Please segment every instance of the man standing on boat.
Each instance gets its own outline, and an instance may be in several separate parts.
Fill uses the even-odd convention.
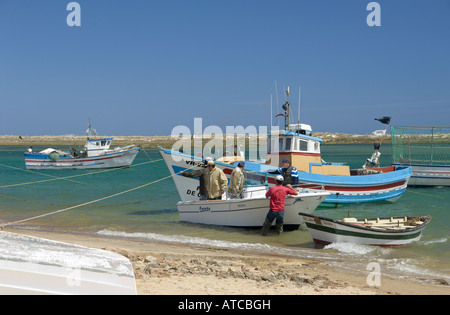
[[[231,199],[235,199],[240,198],[240,194],[243,188],[245,180],[243,170],[245,166],[245,162],[244,161],[240,161],[237,166],[233,171],[231,175],[230,183],[229,188],[231,196]]]
[[[279,174],[276,178],[276,186],[272,186],[266,194],[266,198],[270,198],[270,208],[267,214],[262,230],[262,235],[266,235],[271,226],[273,221],[276,220],[276,224],[275,226],[277,234],[281,234],[283,230],[284,217],[285,201],[287,194],[296,195],[299,193],[297,191],[287,187],[283,186],[284,178]]]
[[[215,167],[215,163],[212,160],[207,163],[207,167],[209,171],[208,181],[207,188],[209,196],[209,200],[221,200],[224,192],[227,187],[228,181],[226,176],[223,171],[219,168]]]
[[[268,172],[271,174],[281,174],[284,179],[282,185],[292,189],[292,187],[298,185],[299,178],[298,177],[298,172],[296,168],[292,166],[289,159],[285,158],[283,158],[280,164],[282,167],[277,170],[273,172]]]
[[[208,192],[207,183],[209,179],[209,171],[207,165],[207,164],[209,160],[210,162],[211,158],[207,158],[204,162],[204,168],[199,170],[195,170],[190,172],[181,172],[181,175],[185,177],[194,178],[199,177],[199,189],[200,199],[198,200],[208,200],[209,198]]]

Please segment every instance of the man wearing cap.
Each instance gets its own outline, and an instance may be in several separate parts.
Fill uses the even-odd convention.
[[[240,194],[243,188],[245,180],[243,170],[245,166],[245,162],[244,161],[240,161],[237,166],[233,171],[231,175],[230,185],[229,186],[229,190],[231,195],[230,197],[231,199],[235,199],[240,198]]]
[[[209,172],[207,188],[209,196],[209,200],[220,200],[227,187],[228,181],[225,174],[221,169],[216,167],[214,161],[208,161],[207,166]]]
[[[198,200],[208,200],[209,198],[207,187],[207,183],[209,179],[209,171],[207,167],[207,165],[208,161],[212,159],[210,158],[206,158],[204,162],[204,168],[197,170],[196,170],[189,172],[181,172],[182,176],[191,178],[195,178],[199,177],[199,185],[198,190],[199,188],[200,199]]]
[[[287,195],[296,195],[299,193],[297,191],[287,187],[283,186],[284,178],[279,174],[276,178],[276,186],[270,187],[266,194],[266,198],[270,198],[270,208],[267,214],[262,230],[262,235],[266,235],[271,226],[273,221],[276,220],[276,224],[275,226],[277,234],[281,234],[283,230],[284,216],[285,200]]]
[[[288,186],[286,187],[292,188],[292,185],[296,186],[298,183],[299,178],[298,177],[298,172],[296,168],[292,166],[289,159],[285,158],[284,157],[281,161],[280,165],[281,167],[277,170],[273,172],[270,172],[270,174],[281,174],[284,179],[283,184],[283,186]]]

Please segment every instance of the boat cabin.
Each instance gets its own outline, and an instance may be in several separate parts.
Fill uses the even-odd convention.
[[[289,124],[288,130],[272,130],[268,137],[268,152],[266,158],[266,164],[273,166],[280,167],[279,163],[284,158],[290,159],[292,165],[300,171],[319,174],[332,175],[350,175],[350,170],[348,166],[341,163],[326,163],[321,158],[320,146],[322,142],[322,138],[313,137],[311,126],[304,124]]]
[[[88,157],[91,157],[101,155],[105,153],[105,151],[109,150],[111,143],[114,138],[110,138],[92,139],[88,138],[85,145],[85,150],[87,154]]]

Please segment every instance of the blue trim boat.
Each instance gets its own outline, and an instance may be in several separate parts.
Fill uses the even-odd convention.
[[[91,138],[91,134],[89,133],[84,147],[84,151],[77,152],[76,148],[71,148],[71,153],[51,148],[38,152],[33,152],[31,146],[25,154],[25,159],[26,169],[91,169],[106,168],[129,167],[132,163],[142,147],[138,145],[132,145],[110,149],[110,146],[114,138],[110,137],[106,138],[98,138],[100,137]],[[91,127],[90,125],[87,132],[91,132]]]

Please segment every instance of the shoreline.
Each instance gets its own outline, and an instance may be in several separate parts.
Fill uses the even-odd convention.
[[[380,287],[367,285],[367,278],[369,271],[362,273],[352,273],[332,267],[326,262],[291,256],[208,246],[199,246],[142,240],[117,238],[108,236],[78,234],[11,228],[4,228],[8,232],[33,236],[89,247],[113,251],[126,257],[131,261],[135,274],[138,295],[335,295],[449,295],[450,291],[448,284],[435,285],[420,283],[410,279],[396,279],[382,275]]]
[[[86,136],[70,135],[60,135],[28,136],[8,135],[0,135],[0,146],[22,146],[26,148],[31,145],[34,146],[82,146],[85,144]],[[160,146],[167,147],[171,147],[179,139],[173,139],[169,136],[104,136],[107,137],[114,137],[113,146],[123,146],[133,144],[139,144],[145,149],[156,149]],[[323,144],[372,144],[381,140],[381,136],[367,135],[360,135],[336,133],[317,132],[312,135],[323,139]],[[390,136],[383,138],[383,144],[390,144],[391,140]],[[213,139],[207,135],[203,135],[203,141],[208,141]],[[246,135],[246,144],[250,135]],[[243,135],[233,135],[240,137]],[[256,138],[256,135],[251,136]],[[225,136],[228,138],[231,136]]]

